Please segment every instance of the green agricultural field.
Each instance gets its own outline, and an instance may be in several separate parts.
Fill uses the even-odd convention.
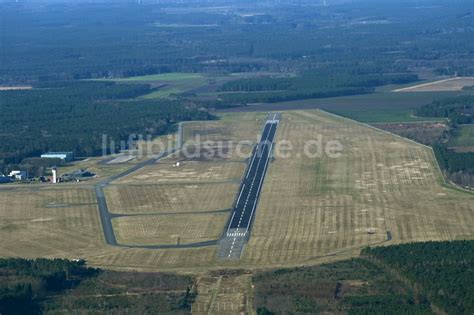
[[[453,92],[421,92],[401,93],[384,92],[361,96],[347,97],[345,101],[342,99],[339,101],[335,100],[332,102],[330,100],[321,106],[321,108],[332,113],[366,123],[382,123],[405,122],[438,121],[442,121],[442,118],[417,117],[413,114],[417,108],[428,103],[432,100],[449,95],[454,95]]]
[[[431,121],[439,121],[441,118],[435,118],[417,117],[413,115],[413,110],[408,108],[388,108],[382,105],[383,106],[373,106],[365,108],[358,107],[356,108],[348,108],[344,109],[328,110],[336,114],[359,121],[367,123],[377,123],[400,122],[408,122]]]
[[[453,138],[451,138],[448,144],[449,147],[474,147],[474,125],[460,125]]]
[[[121,83],[132,83],[149,84],[156,89],[156,90],[148,94],[138,97],[141,99],[153,99],[167,97],[173,94],[177,94],[185,92],[189,90],[207,85],[208,81],[201,73],[180,73],[176,72],[174,73],[167,73],[151,75],[129,77],[125,78],[109,79],[98,79],[101,81],[113,81]]]
[[[440,121],[444,119],[438,118],[416,117],[413,113],[420,107],[438,99],[457,96],[460,92],[412,92],[408,93],[379,92],[370,94],[315,99],[309,99],[248,106],[244,108],[234,108],[226,111],[241,111],[281,111],[304,110],[321,109],[342,116],[366,123],[416,122],[425,121]]]

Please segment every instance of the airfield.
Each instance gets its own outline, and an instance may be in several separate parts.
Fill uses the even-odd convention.
[[[474,234],[474,195],[449,186],[445,183],[430,148],[360,123],[319,110],[300,110],[296,111],[279,111],[278,126],[274,130],[274,147],[265,146],[265,152],[252,167],[252,157],[257,144],[265,137],[266,124],[276,114],[265,112],[222,113],[219,120],[184,123],[175,136],[173,149],[151,157],[141,157],[121,163],[104,164],[105,157],[76,162],[75,167],[88,166],[98,173],[98,178],[88,182],[52,185],[5,185],[0,187],[0,252],[5,256],[83,258],[92,266],[115,269],[204,271],[225,268],[258,268],[315,264],[355,256],[367,245],[381,246],[415,241],[472,239]],[[305,152],[306,141],[320,139],[324,142],[336,141],[343,146],[339,157],[331,157],[326,154],[310,158]],[[204,149],[209,153],[221,150],[227,154],[220,156],[211,154],[188,157],[182,151],[198,149],[192,141],[197,136],[213,144]],[[226,237],[241,237],[237,254],[225,255]],[[287,158],[271,153],[284,140],[292,144],[291,152]],[[246,154],[236,154],[227,143],[247,140],[240,150]],[[101,211],[102,198],[106,202],[107,212]],[[258,182],[250,191],[247,185]],[[248,199],[248,207],[240,203]],[[252,181],[245,181],[248,174]]]

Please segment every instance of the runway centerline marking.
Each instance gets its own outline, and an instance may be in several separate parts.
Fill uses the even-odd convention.
[[[227,254],[220,257],[228,257],[239,258],[243,249],[244,245],[248,238],[256,211],[259,198],[264,182],[265,176],[270,164],[276,131],[279,123],[279,114],[270,114],[267,118],[263,127],[262,134],[259,141],[256,145],[248,168],[244,178],[236,201],[232,210],[232,216],[227,227],[227,232],[224,236],[221,247],[222,251],[220,255]],[[227,242],[224,237],[228,238]]]

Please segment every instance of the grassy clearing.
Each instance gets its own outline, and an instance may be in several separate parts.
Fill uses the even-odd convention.
[[[397,243],[414,241],[455,239],[460,235],[473,235],[474,231],[473,225],[474,196],[445,188],[440,184],[441,178],[431,151],[427,148],[322,112],[308,111],[285,113],[277,134],[277,139],[292,141],[294,148],[294,158],[289,159],[277,158],[270,166],[256,214],[252,236],[244,254],[244,262],[252,264],[281,264],[306,260],[384,242],[387,230],[393,234],[393,240],[389,243]],[[315,159],[306,157],[303,152],[305,140],[315,139],[318,134],[323,136],[324,141],[339,140],[345,149],[339,158],[320,157]],[[369,234],[368,229],[375,233]]]
[[[455,137],[454,137],[448,142],[448,146],[451,147],[474,147],[474,125],[461,125],[460,124],[459,129],[456,133]]]
[[[149,84],[157,89],[157,90],[145,95],[138,97],[141,99],[153,99],[167,97],[173,94],[182,93],[186,91],[206,85],[208,81],[202,74],[196,73],[165,73],[161,74],[130,77],[126,78],[110,79],[97,79],[100,81],[112,81],[122,83],[132,83]]]
[[[245,140],[258,141],[267,114],[263,113],[223,113],[218,117],[221,119],[214,121],[192,122],[185,125],[184,132],[184,139],[189,142],[194,141],[198,136],[203,141],[236,141]]]
[[[243,172],[246,166],[245,163],[233,162],[193,161],[184,161],[177,159],[166,159],[152,166],[148,166],[117,181],[117,183],[124,184],[132,184],[137,183],[144,184],[179,183],[186,184],[211,183],[216,181],[223,182],[239,182]],[[175,167],[176,161],[180,161],[180,167]]]
[[[116,233],[117,241],[122,244],[132,245],[179,244],[184,244],[218,239],[222,233],[224,225],[227,219],[228,213],[215,213],[213,214],[191,214],[155,215],[124,217],[116,218],[112,220]]]
[[[152,271],[159,271],[164,269],[177,270],[184,269],[196,272],[200,270],[206,270],[216,265],[217,246],[212,246],[203,248],[187,249],[168,249],[154,250],[148,249],[126,248],[88,258],[89,263],[106,268],[125,270]]]
[[[441,121],[442,119],[438,118],[416,117],[412,109],[402,108],[388,108],[384,106],[378,106],[376,107],[373,106],[365,108],[361,107],[348,108],[340,110],[337,109],[329,111],[339,115],[359,121],[369,123],[399,122],[408,122],[431,121]]]
[[[235,198],[235,193],[238,189],[239,183],[208,183],[198,185],[194,184],[136,185],[115,185],[109,186],[106,190],[106,195],[110,211],[116,213],[128,214],[153,213],[171,213],[194,212],[213,211],[226,209],[230,209]]]
[[[73,189],[31,188],[0,191],[0,240],[1,238],[0,249],[1,256],[25,257],[29,258],[36,257],[60,257],[75,258],[102,252],[106,249],[103,239],[103,233],[100,225],[95,197],[92,190],[79,188]]]

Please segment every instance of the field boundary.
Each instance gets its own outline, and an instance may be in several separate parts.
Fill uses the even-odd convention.
[[[404,92],[414,90],[421,87],[425,87],[441,83],[457,80],[463,79],[463,77],[451,77],[453,78],[449,78],[431,82],[420,84],[413,86],[397,89],[396,89],[391,92]],[[424,92],[422,91],[414,91],[417,92]]]
[[[440,166],[432,147],[415,141],[411,139],[398,135],[389,131],[384,130],[372,125],[349,118],[342,116],[320,109],[315,109],[318,111],[323,112],[332,116],[341,118],[375,130],[404,140],[413,144],[421,146],[426,148],[431,151],[433,157],[438,171],[442,179],[441,185],[443,186],[472,194],[472,191],[459,186],[451,182],[447,181]]]
[[[178,131],[178,140],[175,147],[171,150],[165,151],[150,159],[136,165],[120,173],[103,180],[94,185],[93,189],[96,195],[98,210],[106,244],[112,246],[130,248],[155,249],[169,249],[192,248],[211,246],[217,245],[219,239],[200,242],[184,244],[140,245],[135,245],[119,244],[116,238],[112,222],[112,219],[123,215],[116,213],[111,213],[108,208],[104,191],[104,188],[108,186],[113,182],[138,170],[146,166],[151,165],[162,159],[178,152],[182,149],[183,141],[183,131],[182,124],[179,122]]]

